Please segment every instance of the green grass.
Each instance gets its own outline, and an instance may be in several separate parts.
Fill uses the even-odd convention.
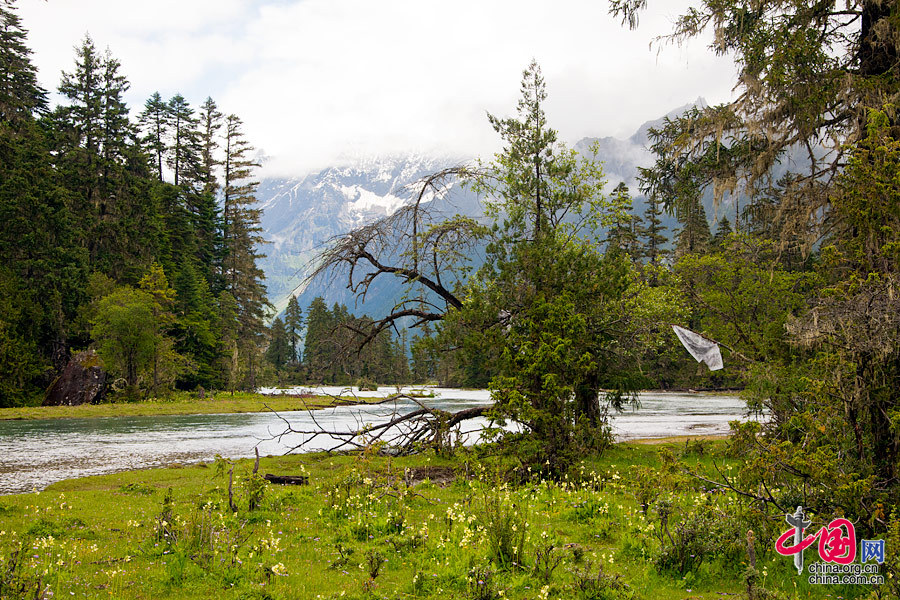
[[[737,462],[722,456],[723,441],[656,445],[619,444],[599,457],[585,458],[560,484],[541,480],[537,473],[524,483],[511,484],[507,463],[502,470],[494,458],[474,460],[471,454],[450,459],[432,455],[409,457],[307,455],[262,458],[260,473],[309,474],[311,486],[272,486],[251,477],[252,460],[234,462],[236,514],[228,508],[226,462],[179,468],[138,471],[60,482],[40,493],[0,497],[0,585],[49,586],[54,598],[215,598],[219,599],[366,598],[540,598],[665,599],[738,597],[742,592],[746,553],[738,546],[709,550],[700,564],[685,574],[658,568],[660,519],[654,506],[673,505],[669,528],[703,510],[739,510],[739,499],[721,494],[706,494],[697,480],[682,475],[681,468],[708,469],[713,459],[727,467]],[[759,558],[765,586],[797,598],[852,597],[871,590],[808,586],[793,570],[790,560],[763,550]],[[14,550],[21,556],[17,570],[9,571]],[[258,497],[259,509],[247,510],[252,495]],[[651,497],[646,515],[639,505]],[[528,479],[524,472],[512,480]]]
[[[218,392],[201,399],[187,392],[178,392],[170,398],[127,403],[107,403],[92,405],[0,408],[0,420],[24,419],[83,418],[101,417],[169,415],[192,414],[265,412],[271,409],[279,412],[312,408],[321,408],[333,406],[339,402],[349,402],[358,403],[379,401],[379,398],[363,398],[339,401],[327,396],[318,396],[310,398],[283,396],[271,396],[247,392],[237,392],[233,395],[227,392]]]

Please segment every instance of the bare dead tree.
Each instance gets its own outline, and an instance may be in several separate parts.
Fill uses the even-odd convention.
[[[331,452],[362,450],[377,445],[383,445],[394,455],[408,455],[428,448],[443,452],[452,449],[454,437],[461,440],[466,435],[476,431],[463,431],[459,428],[463,422],[487,415],[491,407],[485,406],[473,407],[452,413],[427,406],[417,398],[403,394],[397,394],[380,403],[393,402],[393,410],[377,423],[366,422],[361,415],[354,415],[355,426],[344,430],[330,429],[321,424],[316,411],[308,408],[307,412],[312,422],[312,428],[296,428],[287,418],[268,407],[284,424],[284,429],[269,438],[281,443],[285,437],[299,435],[301,440],[289,448],[288,453],[311,449],[315,441],[324,438],[331,441],[324,451]]]
[[[452,188],[475,173],[471,167],[457,166],[438,171],[406,187],[412,200],[390,215],[332,239],[307,279],[346,277],[346,286],[360,303],[365,301],[373,283],[387,277],[397,278],[405,287],[405,293],[386,316],[365,324],[364,329],[359,323],[344,325],[360,336],[353,341],[358,349],[366,345],[385,329],[396,328],[399,320],[412,320],[412,328],[442,320],[448,309],[463,306],[455,291],[465,278],[465,270],[460,268],[467,262],[487,229],[475,219],[459,215],[450,216],[436,208],[433,201],[446,196]]]

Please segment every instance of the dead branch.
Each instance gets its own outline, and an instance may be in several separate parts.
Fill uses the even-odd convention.
[[[320,438],[330,439],[332,443],[323,451],[332,452],[363,449],[382,443],[392,454],[401,455],[413,454],[427,448],[444,449],[447,445],[452,431],[463,422],[486,415],[491,407],[473,407],[453,413],[427,406],[416,398],[399,393],[388,400],[394,402],[394,409],[383,421],[376,423],[363,422],[359,415],[354,415],[356,426],[345,430],[329,429],[320,424],[316,412],[321,413],[323,409],[316,410],[306,409],[312,423],[312,428],[298,428],[271,407],[265,406],[284,423],[284,429],[268,438],[281,442],[285,436],[302,435],[301,441],[290,447],[287,454],[309,449],[314,441]],[[409,410],[409,403],[416,407]],[[409,402],[401,404],[404,399]]]
[[[448,309],[463,306],[454,291],[466,276],[465,270],[458,267],[469,261],[485,230],[476,220],[458,215],[450,216],[441,212],[432,201],[447,195],[452,187],[475,173],[473,167],[455,166],[432,174],[408,186],[406,190],[411,196],[410,202],[390,215],[330,240],[305,283],[319,277],[346,277],[346,286],[356,297],[357,303],[365,301],[373,283],[385,277],[398,279],[406,289],[404,296],[385,317],[362,327],[358,324],[350,328],[361,337],[356,341],[359,348],[367,345],[383,330],[396,326],[397,321],[412,319],[414,327],[441,320]]]

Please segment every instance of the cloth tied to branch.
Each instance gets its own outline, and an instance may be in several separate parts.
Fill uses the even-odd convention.
[[[672,327],[675,333],[683,345],[697,362],[704,362],[712,372],[723,368],[723,360],[717,343],[707,339],[697,333],[681,327],[674,325]]]

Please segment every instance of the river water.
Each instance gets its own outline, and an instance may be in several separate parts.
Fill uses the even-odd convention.
[[[170,464],[212,460],[216,454],[232,458],[252,457],[257,446],[262,456],[284,454],[304,439],[298,435],[276,436],[285,430],[284,417],[296,429],[313,429],[314,423],[310,413],[299,411],[279,414],[259,413],[0,421],[0,495],[39,490],[56,481],[133,469],[165,466]],[[650,438],[689,434],[714,434],[728,432],[728,421],[747,418],[745,404],[734,396],[686,393],[647,393],[640,394],[640,409],[616,415],[613,420],[613,431],[618,439]],[[417,406],[409,400],[365,406],[345,406],[315,411],[315,422],[327,429],[345,431],[357,428],[360,423],[376,423],[397,412],[413,410]],[[450,411],[491,404],[486,390],[462,390],[439,388],[434,390],[438,397],[419,400],[431,406]],[[319,437],[307,449],[320,449],[333,446],[334,440]],[[355,392],[359,397],[386,396],[397,390],[383,388],[378,392]],[[317,388],[314,393],[347,394],[348,390],[339,388]],[[471,421],[466,424],[466,430],[475,431],[485,422]]]

